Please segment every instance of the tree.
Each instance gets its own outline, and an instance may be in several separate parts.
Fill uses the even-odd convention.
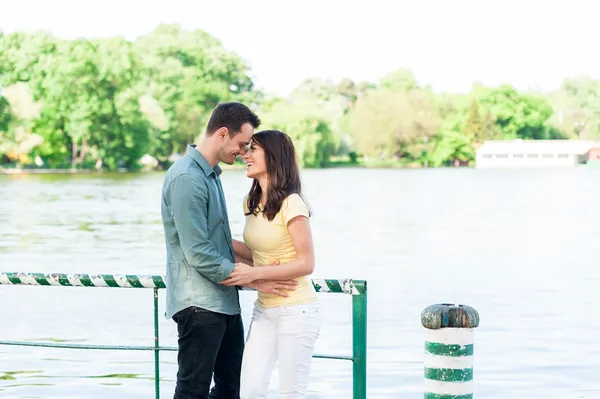
[[[262,109],[262,117],[264,129],[278,129],[288,134],[293,140],[300,166],[311,167],[325,167],[329,165],[330,159],[338,144],[338,140],[330,124],[332,115],[328,110],[321,107],[318,101],[311,101],[311,96],[298,95],[294,97],[273,101],[269,106]]]
[[[549,138],[549,131],[547,122],[552,114],[552,108],[548,102],[543,98],[533,94],[519,93],[511,86],[506,85],[496,88],[479,88],[475,94],[478,103],[494,117],[495,123],[502,135],[502,138],[507,139],[523,138],[524,139],[545,139]]]
[[[426,153],[432,145],[432,139],[437,133],[441,122],[433,105],[425,94],[417,90],[409,92],[396,92],[385,89],[380,89],[370,92],[357,102],[352,117],[351,132],[357,151],[364,156],[373,156],[383,158],[403,158],[407,161],[423,162]]]
[[[34,120],[39,117],[41,105],[33,100],[33,96],[27,84],[23,83],[18,83],[3,89],[3,97],[5,102],[4,111],[8,115],[3,118],[4,122],[4,126],[3,133],[0,137],[0,155],[5,155],[11,160],[17,161],[18,163],[25,164],[29,162],[28,155],[32,149],[40,145],[44,141],[41,137],[33,132],[31,128]]]
[[[136,168],[142,155],[151,153],[159,159],[164,167],[173,152],[180,152],[201,133],[210,112],[218,102],[236,100],[256,105],[260,96],[254,91],[247,67],[237,55],[226,51],[218,40],[202,31],[185,31],[174,25],[162,25],[149,35],[141,38],[134,43],[121,38],[61,40],[45,33],[0,35],[0,87],[4,88],[17,84],[26,84],[31,91],[34,101],[43,104],[40,115],[30,122],[32,129],[44,139],[41,145],[31,149],[31,155],[41,155],[53,166],[69,164],[73,167],[102,164],[107,168]],[[9,135],[16,135],[5,114],[0,119],[0,126]]]
[[[202,133],[211,111],[219,102],[230,101],[241,101],[255,106],[257,98],[253,90],[253,83],[248,74],[248,67],[239,56],[227,51],[217,39],[200,30],[186,31],[175,25],[160,25],[150,34],[139,38],[135,44],[137,53],[142,57],[144,67],[143,71],[146,90],[144,94],[156,100],[158,106],[167,118],[169,127],[166,131],[156,130],[153,135],[151,151],[161,163],[165,163],[171,154],[184,152],[186,145],[194,141]]]
[[[381,78],[379,86],[380,88],[385,89],[396,92],[407,92],[419,88],[414,75],[410,70],[406,69],[400,69],[393,72],[387,74]]]
[[[579,76],[572,78],[566,79],[561,86],[561,88],[550,95],[550,99],[554,108],[554,116],[552,120],[553,125],[557,131],[564,136],[569,138],[584,139],[600,139],[600,82],[587,76]]]
[[[469,109],[469,113],[465,125],[464,132],[466,137],[470,138],[472,142],[477,143],[482,143],[484,137],[483,122],[481,119],[479,112],[479,107],[477,101],[473,100]]]

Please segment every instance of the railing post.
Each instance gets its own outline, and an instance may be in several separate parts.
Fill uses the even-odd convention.
[[[364,288],[364,293],[352,296],[352,303],[353,315],[352,317],[353,331],[352,339],[353,343],[353,399],[367,399],[367,355],[366,351],[367,345],[367,299],[366,282]]]
[[[424,399],[448,398],[465,399],[473,399],[473,356],[474,330],[479,324],[479,313],[471,307],[464,305],[442,304],[434,304],[424,309],[421,315],[421,321],[426,330],[424,368]]]
[[[156,275],[98,274],[60,273],[42,273],[4,272],[0,271],[0,286],[7,285],[57,286],[66,287],[103,287],[137,289],[153,289],[154,346],[138,346],[73,344],[46,342],[6,341],[0,340],[0,345],[10,345],[36,347],[107,350],[138,350],[154,352],[154,366],[155,398],[160,399],[160,351],[177,351],[177,347],[159,347],[158,290],[166,288],[166,276]],[[366,281],[347,279],[313,279],[312,283],[317,292],[343,293],[352,295],[352,335],[352,356],[318,355],[312,355],[318,358],[349,360],[353,361],[353,399],[367,399],[367,298]]]
[[[155,377],[154,375],[155,383],[155,398],[158,399],[160,398],[160,376],[159,353],[159,332],[158,309],[158,288],[153,288],[154,294],[154,359]]]

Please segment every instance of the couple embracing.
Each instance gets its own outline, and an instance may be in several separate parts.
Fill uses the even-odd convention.
[[[313,271],[315,259],[309,220],[311,211],[302,197],[300,177],[294,146],[288,135],[276,130],[255,131],[261,123],[256,114],[242,103],[221,103],[213,110],[201,143],[188,146],[186,154],[169,168],[163,184],[161,210],[167,250],[167,284],[166,317],[175,320],[178,332],[178,368],[174,399],[239,399],[266,398],[270,376],[277,363],[279,373],[279,395],[281,399],[306,398],[314,344],[319,334],[321,321],[315,290],[309,277]],[[240,206],[246,216],[242,242],[232,239],[224,194],[220,179],[221,169],[219,163],[233,164],[238,155],[242,155],[247,167],[247,176],[253,180],[250,190]],[[244,336],[238,290],[246,285],[258,292],[247,337]]]

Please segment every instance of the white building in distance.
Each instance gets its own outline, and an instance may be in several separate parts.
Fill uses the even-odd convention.
[[[571,167],[591,161],[600,159],[600,142],[588,140],[527,140],[517,139],[515,140],[493,140],[487,141],[476,151],[476,168],[521,168],[544,167]]]

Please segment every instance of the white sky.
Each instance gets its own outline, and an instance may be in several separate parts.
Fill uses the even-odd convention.
[[[45,30],[67,39],[78,36],[99,37],[119,35],[132,39],[151,30],[159,23],[178,23],[188,29],[199,28],[218,38],[226,47],[249,61],[257,85],[271,92],[286,94],[307,77],[377,81],[383,74],[401,67],[411,68],[420,84],[431,84],[436,91],[468,91],[475,80],[491,86],[509,82],[520,89],[537,88],[548,90],[558,87],[565,77],[584,74],[600,77],[600,25],[598,21],[600,1],[588,0],[412,0],[370,0],[366,1],[314,0],[291,1],[281,0],[169,0],[78,0],[0,0],[0,28],[3,32]]]

